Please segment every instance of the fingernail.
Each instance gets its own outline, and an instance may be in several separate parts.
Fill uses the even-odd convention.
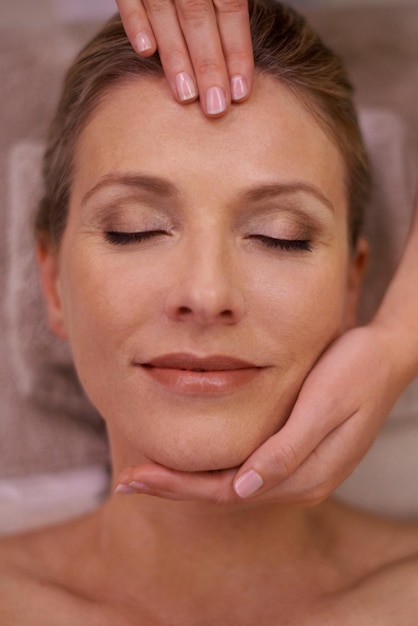
[[[234,487],[235,491],[239,497],[244,498],[248,498],[261,488],[264,482],[261,476],[254,470],[250,470],[245,473],[235,482]]]
[[[226,111],[226,100],[224,92],[220,87],[213,87],[208,90],[206,97],[206,108],[208,113],[213,115]]]
[[[148,35],[144,32],[139,32],[135,40],[137,51],[142,52],[144,52],[151,49],[152,47],[152,43]]]
[[[148,485],[147,485],[144,483],[136,481],[131,481],[128,485],[136,491],[138,490],[140,491],[148,489]]]
[[[127,485],[123,484],[118,484],[116,488],[115,489],[115,493],[121,494],[124,495],[132,494],[136,493],[135,489]]]
[[[186,72],[182,72],[176,75],[176,85],[178,96],[181,101],[185,101],[193,99],[197,96],[197,91],[193,79]]]
[[[248,95],[248,88],[247,83],[244,77],[238,75],[231,78],[231,91],[232,99],[235,101],[241,100],[243,98]]]

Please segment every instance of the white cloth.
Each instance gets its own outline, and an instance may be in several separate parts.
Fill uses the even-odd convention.
[[[96,508],[103,499],[108,490],[109,478],[105,466],[93,466],[54,474],[43,474],[24,477],[0,480],[0,534],[4,535],[17,533],[28,530],[34,530],[47,525],[56,524],[86,513]]]

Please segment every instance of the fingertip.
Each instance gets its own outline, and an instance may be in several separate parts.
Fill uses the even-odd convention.
[[[264,484],[264,481],[262,477],[259,473],[252,469],[250,469],[240,476],[234,481],[234,490],[237,495],[242,499],[246,499],[252,496],[261,489]]]
[[[227,108],[227,101],[225,91],[224,89],[218,86],[213,86],[208,89],[205,96],[205,111],[208,116],[213,117],[217,117],[222,115],[226,112]]]
[[[134,46],[137,53],[143,56],[148,56],[154,53],[156,49],[155,43],[146,31],[140,31],[135,38],[135,44]]]
[[[114,490],[115,494],[126,495],[130,495],[136,493],[136,490],[132,487],[128,485],[121,483],[119,483]]]
[[[248,97],[249,93],[249,88],[248,83],[245,77],[241,75],[236,75],[231,78],[230,82],[231,96],[233,102],[239,102],[244,100]]]
[[[193,101],[197,99],[198,93],[197,88],[194,80],[190,74],[186,72],[179,72],[175,78],[176,91],[176,95],[179,101],[183,103],[188,103]]]

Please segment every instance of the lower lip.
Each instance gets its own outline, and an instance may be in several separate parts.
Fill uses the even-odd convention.
[[[189,370],[185,370],[159,367],[141,367],[154,381],[178,393],[194,395],[207,394],[218,394],[232,391],[249,383],[261,372],[261,368],[254,367],[230,370],[197,372]]]

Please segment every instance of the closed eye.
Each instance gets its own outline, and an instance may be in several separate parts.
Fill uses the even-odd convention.
[[[150,231],[130,232],[108,231],[105,233],[105,237],[108,242],[114,245],[126,245],[143,242],[151,239],[158,236],[167,234],[167,232],[163,230],[148,230]]]
[[[251,235],[250,238],[260,241],[264,245],[269,248],[276,249],[280,249],[286,251],[311,251],[312,249],[310,240],[294,239],[285,239],[275,238],[263,235]]]

